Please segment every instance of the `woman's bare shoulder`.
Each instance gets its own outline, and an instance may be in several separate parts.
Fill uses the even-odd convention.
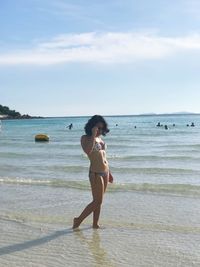
[[[81,138],[81,142],[87,142],[88,140],[88,136],[86,135],[82,135]]]

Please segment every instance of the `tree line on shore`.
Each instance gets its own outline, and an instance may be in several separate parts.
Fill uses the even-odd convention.
[[[0,106],[0,119],[23,119],[38,118],[43,118],[41,117],[35,117],[34,115],[34,117],[27,114],[25,114],[21,115],[21,113],[17,111],[13,110],[12,111],[9,107],[1,105]]]
[[[18,112],[14,110],[11,110],[9,107],[0,105],[0,115],[9,115],[7,116],[18,117],[22,115]]]

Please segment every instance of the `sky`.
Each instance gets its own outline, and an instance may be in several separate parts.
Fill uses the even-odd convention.
[[[156,113],[191,112],[200,113],[200,13],[200,0],[194,0],[62,0],[0,0],[0,104],[14,109],[22,114],[29,114],[35,116],[88,116],[96,114],[107,115],[122,115],[150,113]]]

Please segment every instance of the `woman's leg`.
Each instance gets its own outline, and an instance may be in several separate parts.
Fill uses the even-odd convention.
[[[93,201],[86,206],[86,207],[80,215],[79,217],[75,218],[74,217],[74,221],[73,228],[77,228],[85,218],[98,208],[101,206],[103,198],[104,189],[104,185],[103,178],[100,176],[93,174],[95,173],[90,173],[90,180],[92,192],[93,197]]]
[[[101,205],[96,209],[94,210],[93,215],[93,228],[99,228],[98,222],[100,214],[101,206]],[[98,176],[100,177],[103,179],[103,183],[104,187],[103,193],[105,193],[107,187],[108,181],[108,176],[105,177],[105,176],[102,177],[103,176]],[[94,199],[94,196],[93,197]]]

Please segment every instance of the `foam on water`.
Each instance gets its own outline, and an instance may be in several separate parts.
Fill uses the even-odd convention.
[[[113,184],[108,187],[107,192],[119,192],[134,191],[143,192],[160,193],[180,195],[200,197],[200,185],[180,184],[162,184],[140,183],[126,183],[122,184],[118,183],[117,184]],[[0,178],[0,184],[22,185],[39,186],[43,186],[58,187],[74,189],[81,190],[90,190],[90,184],[86,181],[69,181],[58,179],[47,180],[43,180],[23,178]]]

